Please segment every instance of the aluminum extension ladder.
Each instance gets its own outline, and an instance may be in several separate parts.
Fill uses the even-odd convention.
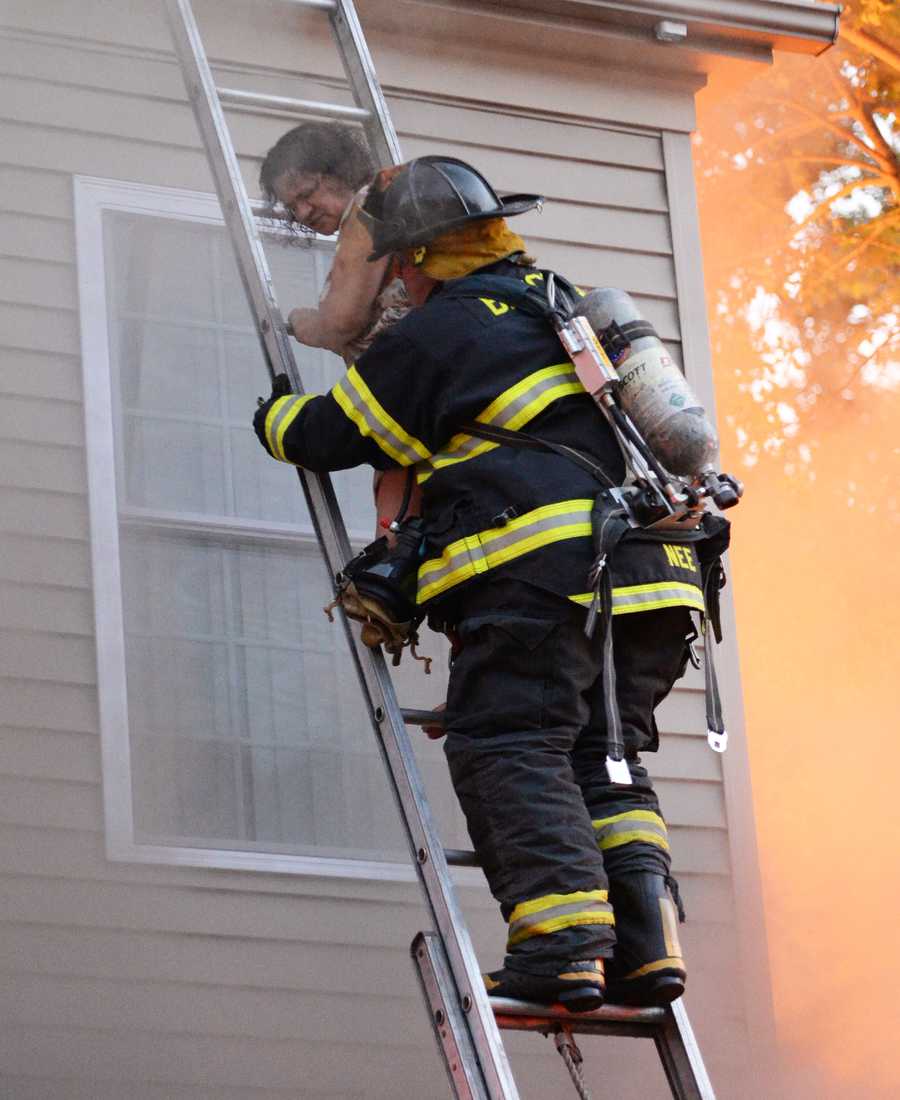
[[[633,1009],[609,1006],[575,1017],[562,1010],[488,997],[449,873],[449,864],[474,864],[473,853],[445,851],[437,835],[406,726],[436,722],[433,713],[400,709],[383,655],[362,645],[357,630],[343,619],[349,645],[435,929],[417,935],[411,949],[454,1096],[459,1100],[518,1100],[519,1096],[500,1035],[500,1029],[539,1031],[553,1036],[581,1097],[589,1096],[579,1069],[581,1058],[572,1033],[646,1037],[654,1039],[675,1100],[716,1100],[684,1008],[679,1001],[666,1008]],[[216,88],[189,0],[166,0],[168,17],[188,93],[200,131],[270,376],[287,373],[294,393],[304,392],[277,302],[253,212],[244,186],[221,105],[275,109],[303,116],[324,116],[361,125],[378,164],[401,163],[400,147],[352,0],[283,0],[296,6],[326,12],[356,106],[350,107]],[[297,470],[328,571],[334,579],[352,552],[329,477]]]

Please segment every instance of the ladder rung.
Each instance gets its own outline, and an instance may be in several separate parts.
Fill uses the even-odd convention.
[[[265,223],[278,222],[283,223],[283,229],[288,230],[293,223],[291,214],[279,206],[274,207],[265,201],[261,200],[251,200],[249,204],[252,213],[256,221]],[[304,238],[311,242],[318,239],[323,241],[334,240],[331,235],[318,235],[310,231],[302,230]],[[277,231],[275,227],[263,225],[263,228]]]
[[[363,108],[276,96],[249,92],[241,90],[217,87],[216,91],[222,103],[237,106],[252,107],[304,115],[315,115],[364,122],[370,118],[370,112]]]
[[[442,726],[444,721],[442,712],[409,708],[402,708],[401,713],[405,724],[423,726],[427,725]]]
[[[499,1027],[504,1030],[547,1031],[562,1023],[573,1032],[593,1033],[639,1037],[652,1037],[665,1024],[666,1010],[658,1007],[638,1008],[616,1005],[606,1005],[587,1013],[571,1014],[560,1006],[547,1006],[504,998],[490,997],[490,1003]]]
[[[277,207],[273,207],[263,200],[251,200],[250,203],[251,210],[255,218],[266,221],[282,221],[288,224],[291,220],[291,215],[287,211]]]
[[[447,863],[452,866],[464,866],[479,867],[481,866],[477,856],[473,851],[454,849],[445,849],[444,853]]]
[[[330,12],[336,10],[337,6],[335,0],[287,0],[287,2],[297,6]]]

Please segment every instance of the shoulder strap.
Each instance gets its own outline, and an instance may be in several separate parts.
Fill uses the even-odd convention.
[[[607,487],[614,487],[618,484],[599,466],[581,452],[569,446],[540,438],[519,430],[514,431],[500,427],[473,422],[460,424],[461,430],[471,435],[502,445],[508,445],[515,448],[536,450],[556,453],[573,462]]]

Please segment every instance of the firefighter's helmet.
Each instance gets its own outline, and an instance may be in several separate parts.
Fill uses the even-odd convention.
[[[445,233],[472,221],[521,214],[540,205],[544,201],[541,196],[526,194],[511,195],[501,199],[482,175],[470,165],[455,158],[443,156],[424,156],[407,163],[382,194],[372,189],[366,207],[374,248],[368,259],[375,260],[387,254],[426,243]]]

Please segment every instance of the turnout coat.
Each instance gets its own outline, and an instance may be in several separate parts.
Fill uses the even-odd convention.
[[[520,580],[585,606],[591,601],[586,577],[593,559],[590,512],[601,485],[592,475],[562,455],[499,444],[468,434],[463,426],[474,421],[576,447],[619,484],[625,474],[621,454],[606,421],[584,389],[549,322],[486,292],[484,274],[516,278],[539,288],[543,273],[502,261],[475,275],[441,284],[425,305],[413,310],[378,338],[327,394],[273,397],[257,411],[254,427],[272,457],[318,472],[369,464],[378,469],[411,466],[422,489],[426,536],[418,577],[418,603],[443,614],[463,588],[490,576]],[[692,547],[637,540],[613,563],[613,615],[680,605],[703,610],[699,565]]]

